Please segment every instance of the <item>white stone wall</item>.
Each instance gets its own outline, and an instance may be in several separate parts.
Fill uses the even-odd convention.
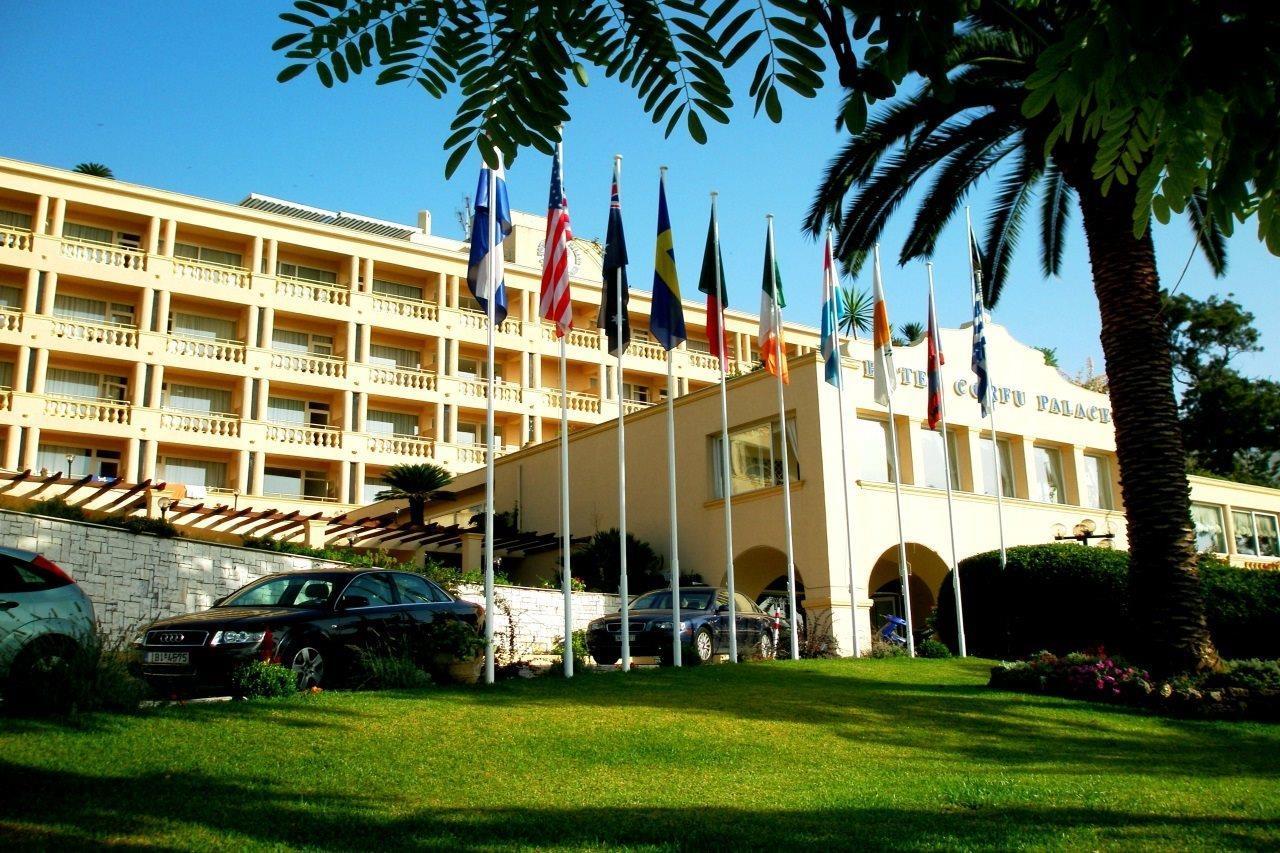
[[[168,539],[130,533],[117,528],[0,510],[0,545],[39,552],[69,572],[92,599],[100,629],[117,636],[158,618],[208,608],[213,601],[260,577],[276,572],[324,568],[345,565],[322,560],[178,538]],[[519,657],[546,652],[563,632],[563,599],[560,590],[516,587],[497,587],[496,598],[509,604],[516,626],[516,652]],[[618,609],[618,597],[592,593],[575,593],[573,606],[575,629],[584,627],[589,620]],[[509,623],[501,606],[495,608],[495,641],[500,649],[505,649]],[[483,604],[482,587],[462,587],[460,597]]]

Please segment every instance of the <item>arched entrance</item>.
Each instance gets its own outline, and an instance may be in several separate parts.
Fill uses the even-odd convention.
[[[928,616],[936,608],[938,591],[948,572],[947,565],[936,552],[924,545],[908,542],[906,548],[909,576],[908,580],[913,626],[917,632],[922,629]],[[885,617],[891,614],[901,616],[904,612],[899,566],[899,548],[895,545],[884,551],[876,561],[868,581],[868,590],[873,601],[872,629],[875,633],[883,626]]]
[[[770,613],[779,608],[784,614],[789,610],[787,588],[786,552],[768,546],[758,546],[745,551],[735,559],[735,589]],[[804,584],[798,568],[795,573],[797,613],[803,615]]]

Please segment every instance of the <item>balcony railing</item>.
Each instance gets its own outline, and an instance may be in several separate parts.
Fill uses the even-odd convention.
[[[567,407],[568,411],[599,415],[601,410],[600,401],[598,396],[581,392],[569,391],[567,395]],[[558,389],[546,389],[547,405],[560,409],[562,396]]]
[[[0,248],[14,249],[24,251],[30,251],[33,247],[33,235],[31,231],[24,229],[17,229],[0,225]]]
[[[22,314],[20,310],[6,307],[0,307],[0,331],[21,331],[22,327]]]
[[[275,293],[280,296],[317,303],[344,306],[349,304],[350,294],[348,289],[336,285],[286,276],[277,276]]]
[[[210,284],[247,290],[251,283],[251,275],[248,269],[240,267],[207,263],[184,258],[174,257],[173,262],[173,274],[176,278],[196,284]]]
[[[467,466],[485,464],[487,458],[486,449],[483,443],[461,444],[437,442],[437,458],[443,461],[453,461],[460,465]],[[519,448],[511,446],[501,446],[496,448],[495,459],[514,451]]]
[[[338,497],[309,495],[299,493],[269,492],[263,492],[263,497],[308,502],[339,503]],[[326,489],[331,488],[331,484],[325,482]]]
[[[81,421],[85,421],[106,424],[129,424],[131,420],[131,408],[129,404],[118,401],[67,396],[50,395],[45,398],[44,411],[45,416]]]
[[[417,459],[432,459],[435,455],[435,441],[429,438],[417,436],[391,435],[368,435],[368,452],[375,454],[384,454]]]
[[[91,264],[134,270],[147,270],[147,254],[139,250],[78,239],[61,238],[61,256]]]
[[[719,372],[720,367],[720,361],[718,357],[709,353],[697,351],[688,351],[689,362],[692,368],[708,370]]]
[[[0,388],[0,411],[10,411],[12,408],[12,390],[7,388]]]
[[[439,308],[436,304],[375,293],[372,297],[373,309],[376,313],[388,314],[409,319],[429,321],[436,321],[439,317]]]
[[[653,405],[653,402],[628,399],[623,398],[623,410],[625,414],[630,414],[634,412],[640,411]]]
[[[270,367],[293,372],[333,378],[345,378],[347,374],[346,361],[329,356],[309,353],[295,353],[271,351]]]
[[[383,385],[412,390],[437,390],[437,377],[435,373],[417,369],[400,367],[375,366],[370,368],[369,374],[371,384]]]
[[[222,363],[243,364],[246,359],[246,346],[242,342],[178,335],[169,335],[166,344],[166,352],[173,355],[202,359]]]
[[[236,438],[240,435],[240,418],[234,415],[176,411],[163,411],[161,415],[161,425],[163,429],[212,437]]]
[[[645,359],[666,361],[667,356],[667,352],[660,344],[653,342],[632,340],[627,351],[627,355]]]
[[[566,336],[566,345],[587,348],[596,350],[600,349],[600,335],[594,331],[571,329]],[[558,340],[554,324],[542,324],[542,333],[545,340],[554,342]]]
[[[455,388],[459,393],[465,396],[487,399],[488,382],[484,379],[476,379],[454,376],[452,380]],[[494,401],[517,403],[521,402],[522,396],[522,389],[518,385],[499,380],[494,383]]]
[[[342,447],[342,431],[334,427],[267,423],[267,440],[288,445],[338,449]]]
[[[138,344],[138,329],[133,326],[54,317],[51,322],[54,336],[65,339],[110,347],[136,348]]]
[[[483,330],[487,328],[488,318],[485,313],[469,309],[459,308],[454,309],[458,325],[463,328]],[[497,332],[501,334],[516,335],[521,335],[521,324],[519,320],[509,317],[497,326]]]

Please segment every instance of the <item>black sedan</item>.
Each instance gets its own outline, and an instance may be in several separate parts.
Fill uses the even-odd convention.
[[[236,667],[255,660],[277,661],[293,669],[301,689],[333,683],[361,649],[383,649],[414,641],[434,619],[456,618],[480,627],[484,608],[458,600],[427,578],[406,572],[352,569],[274,574],[259,579],[215,603],[210,610],[162,619],[149,626],[138,638],[143,676],[163,692],[228,687]]]
[[[729,595],[725,588],[693,586],[680,589],[680,631],[683,662],[695,664],[710,662],[716,654],[728,654],[730,639]],[[672,661],[673,615],[671,589],[660,589],[638,596],[631,601],[629,609],[630,654],[645,657],[653,656],[668,664]],[[779,643],[789,643],[789,624],[766,614],[740,592],[735,596],[736,608],[737,640],[740,657],[755,655],[765,658],[774,658]],[[588,625],[587,644],[592,657],[601,665],[612,665],[621,658],[621,613],[615,613],[594,620]]]

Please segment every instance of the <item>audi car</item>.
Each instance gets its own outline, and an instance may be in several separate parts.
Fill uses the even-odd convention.
[[[709,663],[716,655],[729,653],[730,631],[729,593],[725,588],[693,586],[680,588],[679,623],[683,663]],[[660,589],[645,593],[632,599],[629,606],[628,623],[630,654],[637,657],[656,657],[666,665],[673,660],[673,601],[671,589]],[[737,642],[740,658],[755,655],[766,659],[775,657],[777,647],[788,644],[790,628],[786,620],[763,612],[745,596],[739,593],[734,596],[736,607]],[[621,659],[622,615],[618,612],[593,620],[588,626],[587,643],[590,654],[598,664],[608,666]]]
[[[361,649],[384,649],[399,643],[413,641],[436,619],[459,619],[478,628],[483,624],[483,607],[458,600],[424,576],[405,572],[349,569],[270,574],[217,601],[209,610],[157,620],[137,638],[143,677],[163,693],[184,693],[200,689],[230,687],[235,669],[254,660],[278,661],[294,670],[300,690],[337,684]]]

